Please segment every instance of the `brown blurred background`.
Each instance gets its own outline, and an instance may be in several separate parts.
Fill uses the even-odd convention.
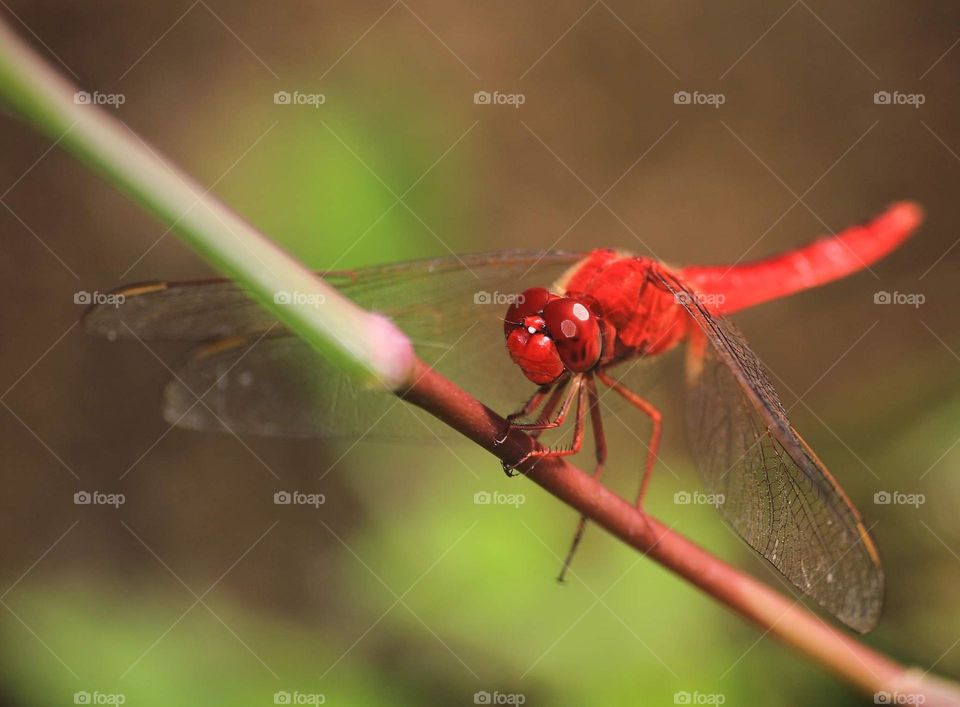
[[[5,0],[0,16],[82,89],[124,97],[110,112],[266,233],[315,267],[347,267],[482,249],[619,247],[679,264],[758,258],[856,222],[900,198],[917,199],[928,215],[920,234],[870,272],[736,318],[775,377],[794,422],[849,491],[879,540],[889,581],[885,617],[867,641],[901,660],[960,676],[960,622],[954,588],[959,580],[960,322],[956,313],[958,241],[960,9],[953,3],[626,3],[256,2],[212,0],[126,3]],[[275,692],[323,697],[328,704],[472,704],[477,691],[523,696],[527,704],[673,704],[678,693],[722,695],[727,704],[848,704],[857,697],[677,580],[597,532],[588,535],[568,587],[552,581],[575,518],[522,480],[506,481],[491,459],[467,446],[265,440],[169,430],[158,411],[166,367],[145,347],[84,338],[73,296],[136,280],[192,278],[209,274],[207,265],[128,200],[10,114],[0,114],[0,261],[2,524],[2,685],[8,704],[70,704],[77,692],[124,696],[128,704],[274,704]],[[777,585],[779,580],[707,510],[674,505],[674,491],[699,488],[683,442],[680,374],[657,387],[667,414],[666,466],[654,479],[649,507],[669,524]],[[614,432],[610,485],[631,495],[639,451],[631,435]],[[327,495],[321,510],[275,506],[272,493],[293,488]],[[520,509],[476,506],[475,491],[525,493]],[[74,505],[74,492],[124,493],[120,509]],[[879,291],[924,294],[921,307],[874,304]],[[523,95],[521,106],[475,104],[476,91]],[[275,104],[277,91],[325,96],[322,106]],[[676,104],[677,91],[722,95],[721,106]],[[873,502],[883,492],[924,495],[918,506]],[[875,103],[878,90],[923,101],[921,105]],[[182,347],[156,348],[171,367],[184,356]]]

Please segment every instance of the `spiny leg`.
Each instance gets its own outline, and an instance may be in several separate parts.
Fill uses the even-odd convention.
[[[579,377],[564,379],[550,389],[542,389],[533,395],[521,411],[507,418],[508,425],[503,437],[498,443],[502,443],[512,429],[520,429],[528,432],[533,439],[537,439],[544,430],[554,428],[563,424],[573,399],[580,388],[581,381]],[[525,412],[535,410],[531,405],[541,392],[549,393],[549,397],[543,405],[538,421],[534,423],[515,423],[511,419]],[[502,462],[502,466],[507,476],[511,477],[516,475],[514,469],[530,457],[530,452],[515,463]],[[549,419],[559,404],[561,408],[553,420]]]
[[[577,454],[582,447],[584,425],[587,408],[585,399],[588,387],[584,384],[584,376],[576,376],[571,383],[571,391],[564,400],[563,406],[554,421],[529,425],[516,425],[515,428],[532,430],[539,432],[545,429],[551,429],[562,425],[574,397],[577,398],[573,439],[570,447],[566,449],[559,449],[539,448],[529,452],[516,462],[510,464],[503,462],[505,472],[509,475],[511,470],[531,459],[537,459],[545,457],[562,457]]]
[[[522,419],[531,415],[536,412],[538,407],[546,400],[540,413],[539,420],[547,420],[560,402],[560,398],[570,381],[569,377],[553,384],[540,386],[518,410],[507,415],[507,426],[501,438],[497,440],[497,444],[503,444],[512,430],[517,426],[514,420]]]
[[[552,392],[549,387],[542,385],[534,391],[529,400],[526,401],[520,409],[507,415],[507,427],[503,432],[503,436],[497,440],[497,444],[502,444],[507,440],[507,436],[513,428],[513,421],[521,417],[526,417],[536,410],[544,400]]]
[[[638,509],[642,508],[642,502],[645,495],[656,460],[661,437],[662,425],[662,417],[660,411],[648,401],[614,379],[602,370],[598,370],[596,375],[603,383],[615,391],[633,405],[639,409],[651,419],[653,429],[651,434],[645,467],[635,504]]]
[[[559,384],[545,407],[555,407],[557,399],[568,389],[556,417],[552,420],[543,419],[529,423],[517,423],[508,420],[510,428],[526,431],[536,431],[540,432],[550,429],[554,429],[563,425],[574,400],[583,389],[582,384],[582,376],[571,379],[569,385]]]
[[[586,383],[588,394],[589,409],[594,436],[596,463],[592,476],[597,482],[601,479],[607,454],[606,442],[603,429],[598,395],[595,381],[592,375],[587,377]],[[563,582],[575,552],[580,544],[587,522],[587,515],[580,515],[572,541],[557,580]]]
[[[548,419],[554,412],[559,404],[561,403],[562,395],[567,385],[570,385],[570,378],[554,386],[553,393],[541,409],[540,416],[541,419]],[[544,430],[532,430],[527,433],[533,438],[537,440]]]

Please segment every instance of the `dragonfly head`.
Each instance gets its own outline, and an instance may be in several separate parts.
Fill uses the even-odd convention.
[[[544,288],[530,288],[521,293],[509,307],[504,320],[504,332],[509,354],[529,380],[540,385],[552,383],[566,372],[581,373],[591,370],[600,360],[603,348],[600,323],[590,298],[554,295]]]

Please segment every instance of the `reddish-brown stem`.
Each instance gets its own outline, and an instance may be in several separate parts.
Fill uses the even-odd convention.
[[[723,604],[865,693],[924,694],[926,705],[960,705],[960,686],[903,666],[863,644],[844,631],[829,624],[801,604],[717,558],[605,488],[598,481],[561,458],[547,457],[521,463],[519,467],[531,480],[632,547],[708,593]],[[409,386],[400,394],[404,399],[423,408],[509,465],[530,455],[537,443],[522,431],[512,430],[500,444],[506,428],[506,420],[418,360]]]

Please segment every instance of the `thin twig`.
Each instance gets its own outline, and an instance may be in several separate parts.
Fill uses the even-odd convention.
[[[520,470],[535,483],[619,539],[706,592],[720,602],[866,694],[923,695],[926,705],[960,705],[960,686],[934,678],[917,669],[906,668],[818,617],[799,603],[723,561],[620,498],[590,476],[563,459],[546,457],[520,466]],[[524,457],[536,444],[532,438],[514,429],[501,444],[497,444],[507,426],[504,419],[419,360],[410,384],[400,395],[409,402],[416,404],[508,464]]]

